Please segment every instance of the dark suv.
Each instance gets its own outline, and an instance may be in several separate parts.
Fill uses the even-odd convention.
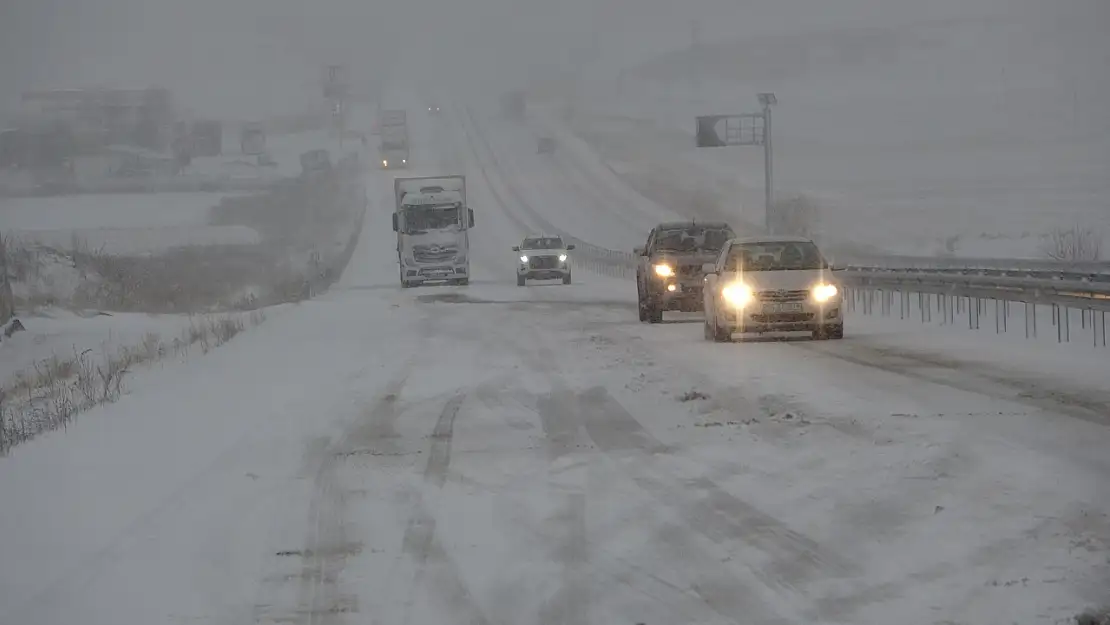
[[[732,228],[725,222],[688,222],[662,222],[651,231],[644,247],[635,248],[635,252],[639,257],[637,268],[637,281],[639,320],[651,323],[661,322],[664,311],[698,312],[703,310],[702,290],[704,281],[703,265],[715,262],[726,242],[737,236]]]

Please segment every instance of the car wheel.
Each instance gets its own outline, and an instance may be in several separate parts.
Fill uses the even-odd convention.
[[[650,304],[649,303],[647,311],[648,322],[652,324],[662,323],[663,319],[663,311],[662,307]]]
[[[572,278],[570,273],[567,273],[563,278],[563,283],[564,285],[568,285],[572,284]]]
[[[521,287],[525,286],[526,282],[526,278],[522,275],[518,274],[517,279],[517,287]]]
[[[467,278],[461,278],[456,281],[457,285],[461,286],[465,286],[469,284],[469,279]]]
[[[721,328],[717,326],[715,317],[711,328],[713,341],[718,343],[731,342],[732,338],[731,333],[727,328]]]

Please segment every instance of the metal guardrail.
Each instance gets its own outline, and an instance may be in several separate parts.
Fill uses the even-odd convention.
[[[1062,271],[1087,274],[1103,274],[1110,273],[1110,262],[1068,261],[1002,258],[932,257],[893,255],[846,255],[842,260],[849,265],[907,269],[932,270],[995,270],[1045,272]]]

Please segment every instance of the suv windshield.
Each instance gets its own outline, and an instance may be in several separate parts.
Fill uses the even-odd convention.
[[[729,257],[725,267],[725,271],[768,271],[825,269],[827,266],[816,245],[809,241],[799,242],[788,241],[786,242],[759,242],[736,245],[729,250]]]
[[[542,238],[529,238],[524,240],[521,249],[530,250],[564,249],[564,245],[562,239],[558,237],[544,237]]]
[[[698,226],[691,226],[686,228],[660,231],[655,246],[657,250],[663,251],[686,252],[710,252],[719,251],[727,241],[735,237],[731,229],[725,228],[710,228]]]

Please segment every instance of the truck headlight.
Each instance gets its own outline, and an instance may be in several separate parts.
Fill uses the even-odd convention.
[[[383,167],[388,167],[388,161],[383,159],[382,163]]]
[[[812,288],[812,294],[814,299],[818,302],[826,302],[838,295],[838,290],[836,286],[832,284],[818,284]]]
[[[725,285],[721,291],[722,296],[726,302],[736,307],[742,307],[750,303],[754,296],[751,288],[744,284],[738,282]]]
[[[566,254],[560,254],[557,259],[561,262],[566,262],[566,261],[568,257]]]
[[[655,274],[660,277],[666,278],[667,277],[673,277],[675,274],[674,269],[670,266],[666,264],[655,264],[654,267]]]
[[[520,261],[523,263],[527,263],[528,261],[528,256],[526,255],[521,255],[520,257]]]

